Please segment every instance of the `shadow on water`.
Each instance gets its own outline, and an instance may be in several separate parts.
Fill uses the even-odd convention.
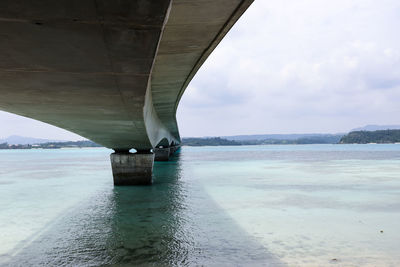
[[[284,265],[237,225],[197,184],[193,184],[189,178],[183,179],[182,163],[179,154],[168,162],[157,162],[154,171],[155,182],[153,186],[131,187],[111,187],[104,189],[77,206],[50,225],[47,230],[26,246],[6,264],[9,266],[121,266],[142,265],[159,266],[226,265],[279,266]]]

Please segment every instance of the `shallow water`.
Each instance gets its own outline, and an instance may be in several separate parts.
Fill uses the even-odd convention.
[[[272,146],[215,147],[185,147],[169,162],[155,162],[153,186],[113,187],[109,159],[110,150],[102,149],[22,150],[0,150],[0,266],[65,266],[134,265],[172,266],[176,265],[239,266],[400,266],[400,145],[296,145]]]

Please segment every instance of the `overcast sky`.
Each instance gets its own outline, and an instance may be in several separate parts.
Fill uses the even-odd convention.
[[[181,136],[212,136],[246,134],[289,133],[328,133],[345,132],[353,128],[370,124],[400,124],[400,0],[338,0],[334,1],[322,0],[256,0],[216,49],[196,75],[184,94],[178,110],[178,119]],[[16,134],[26,136],[60,139],[80,139],[77,136],[55,127],[7,113],[0,112],[0,137]]]

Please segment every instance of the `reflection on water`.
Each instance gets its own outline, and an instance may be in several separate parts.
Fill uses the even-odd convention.
[[[235,265],[256,266],[400,266],[400,232],[397,225],[400,220],[400,145],[360,145],[320,146],[316,145],[286,146],[219,147],[185,148],[169,162],[156,162],[154,170],[154,186],[113,187],[108,149],[94,149],[38,151],[0,151],[0,266],[122,266],[141,265],[164,266],[198,265],[229,266]]]
[[[9,266],[48,265],[57,266],[68,265],[83,266],[147,264],[156,266],[233,264],[237,263],[259,265],[270,263],[277,265],[283,265],[267,251],[265,247],[259,244],[245,232],[238,227],[208,196],[205,192],[199,191],[180,179],[182,174],[181,163],[178,155],[169,162],[156,163],[154,174],[155,182],[153,186],[115,187],[104,188],[91,197],[75,205],[68,213],[64,214],[44,232],[4,264]]]

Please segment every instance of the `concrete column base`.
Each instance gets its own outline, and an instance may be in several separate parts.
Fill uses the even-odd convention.
[[[174,154],[178,149],[179,151],[180,145],[177,146],[171,146],[170,149],[170,156]]]
[[[155,156],[155,161],[167,161],[169,160],[170,152],[170,148],[155,148],[153,149]]]
[[[146,153],[131,153],[127,152],[123,153],[117,153],[117,152],[110,155],[111,162],[114,181],[114,185],[147,185],[152,184],[152,174],[154,158],[154,154],[150,152]]]

